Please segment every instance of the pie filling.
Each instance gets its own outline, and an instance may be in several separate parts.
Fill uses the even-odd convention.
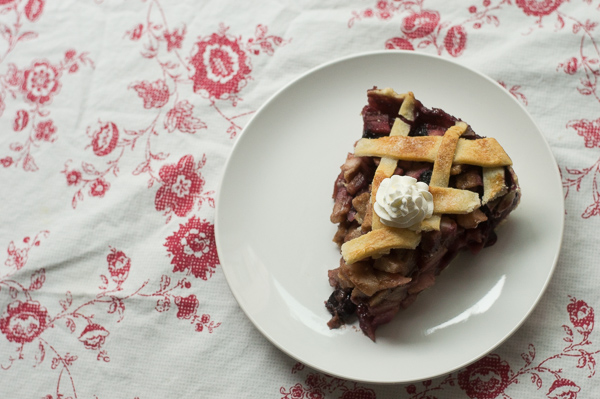
[[[362,109],[363,137],[355,144],[354,153],[349,154],[335,182],[333,194],[334,205],[330,220],[339,226],[333,240],[341,248],[340,266],[328,272],[329,282],[334,290],[325,304],[332,317],[327,326],[334,329],[358,319],[361,330],[374,341],[377,327],[391,321],[398,311],[411,305],[420,293],[434,284],[437,277],[461,251],[467,250],[475,254],[496,242],[495,228],[519,205],[520,189],[509,157],[495,139],[478,136],[469,125],[439,109],[428,109],[410,93],[399,94],[390,89],[375,89],[367,90],[368,104]],[[407,189],[411,193],[423,192],[421,181],[429,186],[427,197],[434,208],[421,220],[417,219],[411,226],[401,228],[380,215],[376,199],[402,190],[388,187],[400,178],[391,179],[394,175],[411,177],[417,180],[402,178],[419,186],[419,190]],[[392,211],[414,215],[418,212],[409,207],[424,204],[426,200],[405,198],[392,203]],[[387,192],[377,194],[382,185]]]

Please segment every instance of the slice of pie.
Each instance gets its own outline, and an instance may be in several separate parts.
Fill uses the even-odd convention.
[[[368,89],[368,104],[362,109],[363,125],[362,139],[356,142],[353,154],[349,154],[335,182],[333,197],[335,202],[330,220],[339,226],[333,240],[341,248],[340,266],[328,272],[329,281],[334,290],[325,304],[332,316],[328,324],[330,328],[337,328],[356,319],[365,335],[374,340],[377,327],[390,322],[396,313],[412,304],[419,293],[432,286],[440,273],[463,249],[475,253],[495,243],[497,238],[495,230],[519,204],[520,190],[511,159],[495,139],[478,136],[467,123],[436,108],[428,109],[410,93],[400,94],[391,89]]]

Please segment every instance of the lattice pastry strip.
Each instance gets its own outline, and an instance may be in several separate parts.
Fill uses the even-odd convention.
[[[391,88],[387,87],[388,88],[378,89],[372,89],[371,91],[373,94],[380,95],[380,96],[392,98],[403,101],[409,93],[400,93],[394,92],[396,91]],[[414,94],[413,97],[414,99]]]
[[[437,152],[429,185],[431,187],[447,187],[449,183],[451,169],[459,137],[466,131],[467,125],[463,122],[457,122],[454,126],[450,127],[445,133],[443,137]]]
[[[494,138],[486,138],[476,140],[458,139],[453,164],[468,164],[478,166],[483,166],[483,179],[484,193],[481,203],[483,205],[505,194],[507,190],[505,183],[505,175],[504,166],[512,165],[510,158]],[[416,161],[427,161],[434,162],[443,137],[429,136],[421,137],[391,138],[386,136],[379,139],[360,139],[355,148],[355,156],[384,156],[388,158],[400,158],[400,152],[403,160]],[[452,196],[445,192],[432,191],[437,209],[456,209],[452,205],[442,205],[442,201],[460,202],[461,198],[455,197],[459,192],[453,192]],[[456,211],[436,211],[436,213],[465,213]],[[437,193],[444,194],[444,198],[437,197]],[[469,195],[473,201],[473,194],[463,193],[462,195]],[[478,157],[478,151],[482,152],[482,156]],[[466,210],[470,209],[472,205],[468,205]]]
[[[452,165],[457,160],[466,159],[468,164],[502,164],[498,167],[484,168],[484,199],[488,201],[499,196],[506,189],[503,183],[505,166],[513,163],[495,139],[461,140],[460,136],[467,130],[468,125],[460,121],[448,129],[442,137],[427,136],[423,137],[407,137],[410,126],[397,117],[391,132],[396,135],[375,139],[363,139],[358,142],[354,153],[358,156],[382,156],[372,184],[371,199],[371,212],[377,190],[382,180],[392,175],[396,167],[396,159],[422,161],[420,157],[433,158],[433,169],[430,184],[430,191],[434,199],[434,215],[422,223],[418,231],[385,227],[374,212],[372,231],[343,244],[341,249],[343,258],[348,265],[369,257],[376,258],[386,254],[392,249],[414,249],[420,244],[420,230],[439,230],[440,214],[468,214],[483,205],[478,194],[471,191],[448,188]],[[400,112],[401,116],[404,108],[412,109],[414,105],[414,98],[411,92],[404,99]],[[374,142],[384,142],[383,146],[368,146]],[[476,155],[478,150],[482,153],[482,157]],[[414,120],[413,114],[406,119]],[[388,145],[393,139],[396,144]]]
[[[347,264],[351,264],[370,257],[376,258],[386,254],[393,248],[415,249],[419,245],[421,238],[420,234],[407,229],[400,229],[384,226],[382,228],[374,230],[366,234],[360,236],[343,244],[341,248],[342,257]]]
[[[370,198],[372,222],[371,228],[374,230],[380,229],[384,226],[375,212],[372,212],[373,205],[375,201],[375,194],[383,180],[393,175],[397,167],[398,159],[387,157],[382,157],[379,165],[376,171],[371,187],[371,200]],[[410,129],[409,125],[401,119],[403,118],[409,121],[414,121],[414,113],[415,99],[412,92],[408,92],[403,98],[403,102],[398,113],[401,117],[395,118],[389,137],[401,136],[403,137],[408,136]]]
[[[386,157],[408,161],[434,162],[443,137],[434,136],[412,137],[404,137],[400,136],[392,137],[386,136],[376,139],[360,139],[355,146],[354,156]],[[453,164],[463,164],[487,167],[496,167],[512,165],[512,161],[497,141],[493,138],[484,138],[475,140],[459,139],[456,146],[456,151],[454,155]]]
[[[469,213],[478,208],[482,205],[478,193],[471,191],[445,187],[440,187],[430,186],[430,191],[433,197],[434,207],[434,213],[438,215],[441,214],[464,214]]]
[[[483,183],[484,191],[482,199],[482,206],[492,201],[497,198],[506,194],[508,190],[505,184],[505,172],[504,167],[497,167],[493,168],[483,168]]]

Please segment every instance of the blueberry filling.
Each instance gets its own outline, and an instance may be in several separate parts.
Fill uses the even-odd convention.
[[[418,180],[425,183],[429,185],[431,178],[432,174],[432,170],[426,170],[422,172]]]

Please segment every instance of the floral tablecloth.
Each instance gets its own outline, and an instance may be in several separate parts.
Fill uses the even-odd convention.
[[[597,398],[600,376],[596,376],[596,361],[600,348],[594,309],[600,306],[597,230],[600,226],[600,35],[600,0],[471,0],[451,2],[442,0],[220,1],[114,0],[0,0],[0,249],[0,398],[185,398],[214,397],[379,399],[384,398]],[[564,242],[556,272],[547,292],[527,322],[508,341],[475,363],[437,379],[402,385],[373,385],[340,379],[315,371],[280,352],[256,330],[235,302],[222,273],[214,237],[215,199],[226,159],[242,129],[263,102],[292,79],[326,61],[359,52],[385,49],[412,50],[451,59],[489,75],[519,100],[537,121],[555,156],[562,175],[566,209]]]

